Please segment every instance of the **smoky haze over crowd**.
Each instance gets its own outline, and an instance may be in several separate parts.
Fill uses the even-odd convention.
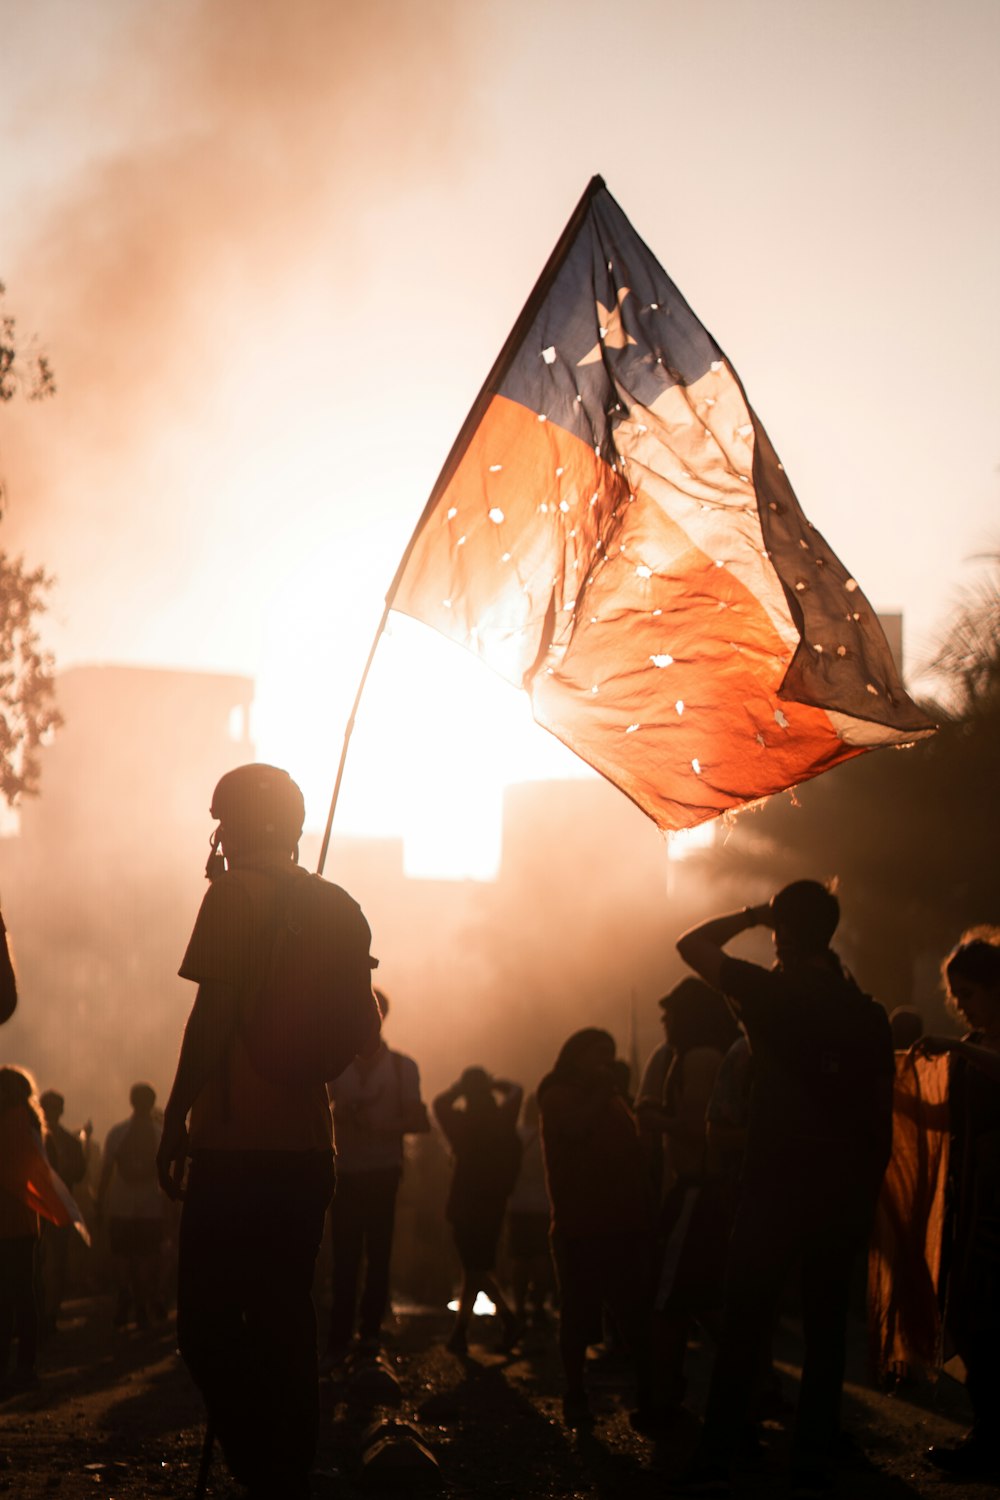
[[[30,1062],[42,1086],[60,1089],[73,1125],[92,1117],[100,1132],[120,1114],[132,1082],[147,1078],[164,1098],[192,988],[175,975],[205,885],[202,870],[212,823],[207,810],[215,768],[253,758],[244,732],[251,685],[243,678],[127,668],[83,669],[66,673],[59,683],[68,726],[46,755],[44,797],[27,807],[20,837],[6,840],[4,908],[14,939],[23,1003],[3,1032],[6,1055]],[[643,1059],[660,1037],[655,1000],[681,973],[669,940],[707,899],[705,878],[686,876],[675,890],[664,844],[651,824],[606,782],[586,781],[512,787],[507,800],[503,862],[497,883],[405,880],[399,841],[334,839],[326,873],[356,894],[371,922],[379,979],[393,1001],[387,1031],[394,1045],[417,1057],[429,1092],[444,1086],[472,1061],[533,1087],[552,1062],[565,1035],[585,1023],[611,1029],[623,1054]],[[315,868],[316,837],[303,840],[302,863]],[[167,742],[161,728],[182,721],[186,732]],[[580,869],[601,870],[601,878],[579,882]]]
[[[110,720],[63,681],[60,697],[67,723],[43,769],[42,797],[0,853],[0,892],[20,965],[24,1000],[4,1048],[66,1094],[70,1122],[116,1120],[136,1076],[166,1088],[191,988],[174,976],[199,901],[214,780],[253,750],[284,763],[306,789],[309,828],[322,824],[344,721],[387,583],[465,412],[587,176],[601,170],[679,285],[740,366],[809,513],[878,604],[928,624],[995,498],[995,474],[981,447],[994,414],[995,212],[977,168],[996,128],[990,92],[996,11],[966,5],[952,24],[927,7],[767,5],[729,8],[724,25],[665,6],[473,7],[452,3],[180,3],[166,7],[0,3],[8,57],[9,207],[0,273],[24,331],[38,333],[56,369],[56,400],[2,412],[3,546],[57,575],[44,633],[62,671],[101,661],[256,678],[257,722],[229,739],[224,693],[200,742],[187,708],[121,681]],[[518,790],[509,798],[504,870],[495,887],[403,882],[398,844],[335,843],[327,872],[355,892],[370,919],[392,1008],[389,1037],[419,1059],[431,1090],[473,1060],[534,1083],[575,1026],[606,1025],[627,1049],[630,992],[636,990],[640,1058],[659,1038],[654,1001],[678,975],[671,939],[722,895],[724,872],[672,871],[654,829],[608,786]],[[435,704],[420,719],[366,737],[363,709],[345,788],[380,756],[384,786],[420,800],[427,785],[411,769],[417,739],[433,740]],[[436,751],[446,779],[464,751],[440,738]],[[845,887],[845,929],[865,925]],[[793,874],[837,874],[821,855]],[[110,741],[143,747],[125,767]],[[950,379],[927,382],[938,358]]]
[[[427,185],[449,166],[449,137],[462,74],[456,67],[449,92],[429,97],[430,62],[440,66],[452,46],[450,7],[377,3],[363,8],[298,3],[287,6],[185,5],[163,15],[124,7],[61,16],[78,38],[85,64],[65,99],[38,81],[22,108],[50,114],[49,140],[86,111],[97,139],[115,134],[99,157],[29,198],[5,277],[30,309],[58,367],[59,409],[27,414],[4,439],[10,494],[8,545],[30,544],[61,577],[56,624],[93,641],[92,654],[120,655],[126,625],[167,654],[171,629],[186,651],[195,632],[182,615],[194,581],[226,572],[216,617],[198,621],[210,660],[239,659],[245,645],[227,635],[225,600],[235,575],[261,585],[260,531],[273,527],[275,507],[290,505],[301,521],[303,474],[289,475],[289,495],[254,486],[254,473],[274,443],[290,454],[303,435],[287,430],[288,413],[309,406],[317,382],[333,419],[327,432],[307,434],[317,490],[327,502],[343,484],[346,425],[336,419],[339,403],[354,399],[359,331],[352,327],[353,288],[379,250],[384,202],[418,180]],[[244,469],[234,480],[216,469],[242,453]],[[277,543],[279,557],[303,549],[302,534]],[[18,30],[44,24],[45,7],[32,18],[8,18]],[[106,586],[103,605],[86,585],[98,573]]]

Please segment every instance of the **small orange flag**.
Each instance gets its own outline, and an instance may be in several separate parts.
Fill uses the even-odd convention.
[[[73,1224],[86,1244],[90,1244],[91,1238],[79,1207],[66,1186],[50,1166],[38,1134],[32,1127],[25,1107],[11,1106],[0,1113],[0,1190],[8,1193],[29,1209],[61,1227]]]

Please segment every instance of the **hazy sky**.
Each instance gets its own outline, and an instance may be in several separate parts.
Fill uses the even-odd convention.
[[[0,459],[10,495],[1,542],[58,575],[46,637],[61,664],[143,661],[255,675],[259,755],[288,765],[305,787],[311,824],[322,823],[349,705],[395,567],[463,418],[579,194],[597,171],[736,367],[809,515],[881,610],[903,609],[912,667],[979,553],[997,537],[999,346],[1000,5],[984,0],[724,0],[714,4],[403,0],[0,0],[3,35],[0,273],[23,330],[41,334],[57,372],[57,400],[3,410]],[[449,829],[461,859],[482,861],[501,780],[570,765],[570,756],[529,723],[524,701],[453,647],[402,620],[380,652],[348,765],[341,827],[407,830],[412,852]]]

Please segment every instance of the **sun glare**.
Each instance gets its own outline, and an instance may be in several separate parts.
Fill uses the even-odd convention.
[[[334,825],[335,833],[403,838],[405,873],[418,877],[492,879],[500,860],[503,789],[520,780],[595,774],[533,721],[527,697],[502,681],[472,655],[406,616],[391,615],[359,706]],[[349,712],[365,658],[360,643],[350,660],[351,674],[323,637],[322,610],[305,604],[308,594],[298,591],[295,604],[281,611],[282,629],[269,631],[269,653],[258,674],[253,728],[258,757],[286,766],[301,784],[306,797],[308,829],[324,827]],[[302,640],[316,641],[315,654],[294,648]],[[320,655],[329,663],[326,676],[317,665]]]

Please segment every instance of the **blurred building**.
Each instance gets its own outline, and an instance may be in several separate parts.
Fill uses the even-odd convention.
[[[73,667],[58,676],[55,689],[65,725],[41,755],[41,795],[22,804],[18,833],[0,842],[0,882],[18,970],[21,1005],[4,1034],[5,1053],[34,1068],[42,1085],[65,1092],[69,1125],[90,1114],[106,1123],[128,1112],[128,1087],[142,1077],[162,1091],[172,1073],[183,1015],[191,997],[175,974],[203,891],[211,790],[221,772],[254,757],[248,729],[253,680],[240,676],[122,666]]]

